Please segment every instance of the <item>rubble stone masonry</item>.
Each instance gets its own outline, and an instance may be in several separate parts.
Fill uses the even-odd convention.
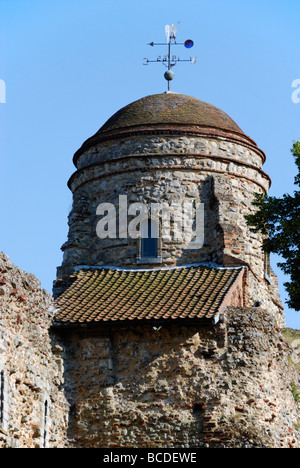
[[[4,254],[0,253],[0,370],[2,378],[1,392],[0,437],[0,448],[7,447],[36,448],[64,446],[68,420],[68,405],[63,391],[64,378],[63,371],[64,367],[61,355],[62,347],[57,339],[49,330],[53,315],[52,298],[46,291],[41,289],[40,283],[35,277],[20,270]]]
[[[52,299],[35,277],[19,269],[2,253],[0,259],[0,344],[1,400],[0,447],[36,448],[41,447],[163,447],[300,447],[299,424],[300,420],[299,405],[296,389],[300,389],[299,374],[291,358],[293,350],[284,340],[274,318],[268,311],[257,308],[228,309],[217,325],[204,327],[197,325],[178,322],[155,329],[153,325],[130,325],[119,327],[99,327],[51,328],[53,313]]]
[[[120,195],[127,195],[129,205],[135,202],[142,202],[148,206],[152,203],[180,204],[185,200],[203,203],[205,207],[205,242],[203,248],[197,251],[187,250],[185,243],[178,241],[174,242],[177,227],[175,222],[173,227],[174,233],[173,239],[163,241],[161,266],[183,265],[189,263],[212,261],[223,264],[223,254],[227,254],[251,263],[254,270],[259,276],[263,270],[263,257],[261,249],[262,237],[249,231],[244,216],[253,210],[252,203],[255,192],[268,192],[270,180],[262,170],[263,158],[262,153],[227,141],[215,139],[172,137],[143,137],[112,143],[105,143],[81,155],[77,162],[78,169],[71,178],[69,184],[74,196],[73,208],[69,216],[69,239],[63,246],[64,260],[59,272],[60,277],[68,276],[76,265],[108,265],[137,267],[137,241],[130,239],[98,239],[96,232],[96,225],[100,218],[96,216],[97,205],[108,202],[118,207]]]
[[[74,197],[69,219],[69,233],[67,241],[62,247],[64,254],[54,285],[54,298],[58,297],[71,283],[74,269],[108,267],[133,269],[165,268],[198,264],[219,268],[241,267],[242,275],[231,297],[218,312],[216,323],[178,317],[171,321],[164,316],[159,326],[153,319],[136,321],[129,308],[123,322],[94,321],[82,323],[77,319],[73,324],[54,321],[55,311],[53,300],[34,276],[19,270],[5,254],[0,253],[0,447],[43,448],[71,447],[104,448],[144,447],[171,448],[257,447],[300,448],[299,371],[291,356],[295,350],[284,340],[281,330],[286,326],[276,278],[261,248],[263,240],[261,234],[250,232],[244,216],[252,213],[254,193],[267,193],[271,179],[263,172],[264,154],[223,111],[194,98],[170,93],[146,97],[120,110],[92,137],[87,140],[73,157],[76,170],[68,183]],[[142,240],[129,238],[99,238],[95,229],[100,219],[96,209],[100,203],[112,203],[117,209],[120,195],[127,195],[128,205],[137,202],[184,206],[185,201],[204,204],[204,243],[201,248],[191,249],[184,237],[177,235],[181,229],[178,218],[172,219],[170,237],[165,239],[162,231],[154,255],[142,257]],[[80,312],[82,303],[80,297],[76,304]],[[92,308],[85,302],[88,314]],[[97,300],[98,293],[90,287]],[[191,222],[188,229],[195,231]]]
[[[151,326],[131,326],[119,328],[80,329],[62,330],[67,358],[66,371],[66,384],[72,415],[69,433],[70,443],[76,447],[159,447],[163,448],[262,447],[300,447],[299,418],[299,405],[292,393],[293,385],[299,386],[299,374],[290,359],[291,350],[285,342],[273,318],[263,310],[231,308],[217,326],[202,328],[195,325],[169,324],[156,329]]]

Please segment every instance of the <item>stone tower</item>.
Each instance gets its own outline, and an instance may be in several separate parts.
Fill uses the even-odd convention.
[[[262,236],[249,231],[244,216],[252,212],[253,194],[268,191],[271,179],[261,170],[266,156],[229,116],[215,107],[192,97],[171,93],[143,97],[112,116],[95,135],[87,140],[73,157],[76,169],[69,182],[74,201],[69,218],[69,237],[63,248],[64,256],[54,287],[56,309],[51,330],[64,349],[60,357],[64,362],[64,393],[70,408],[66,445],[77,447],[121,447],[170,448],[271,446],[275,447],[300,446],[296,431],[298,409],[291,390],[297,379],[297,371],[288,365],[289,353],[280,333],[284,320],[276,279],[262,250]],[[130,224],[147,206],[136,236],[128,235]],[[163,216],[164,206],[190,207],[180,213],[174,209],[168,218]],[[202,238],[195,247],[191,240],[200,219]],[[152,219],[152,205],[161,207]]]
[[[151,448],[277,447],[300,447],[299,417],[299,371],[293,362],[294,349],[286,342],[281,332],[285,322],[275,275],[261,249],[262,237],[248,230],[244,216],[252,212],[253,194],[267,192],[271,179],[261,170],[266,156],[223,111],[192,97],[167,93],[143,98],[122,109],[109,119],[95,135],[86,141],[74,156],[76,171],[68,182],[74,199],[69,219],[69,237],[63,247],[64,257],[54,285],[55,302],[41,287],[36,277],[22,272],[0,251],[0,447]],[[152,217],[152,208],[159,207]]]
[[[252,306],[259,303],[273,313],[279,324],[283,324],[282,309],[277,289],[276,279],[271,271],[268,258],[262,252],[262,236],[249,231],[244,216],[251,213],[254,193],[266,193],[270,185],[270,178],[262,169],[266,157],[253,140],[247,136],[229,116],[217,108],[193,97],[172,93],[148,96],[130,104],[113,115],[94,136],[88,139],[74,155],[74,163],[77,169],[68,184],[73,194],[73,207],[69,217],[69,240],[63,245],[64,257],[62,266],[58,270],[58,280],[55,284],[55,295],[60,294],[73,272],[83,267],[105,267],[110,266],[131,269],[163,268],[208,263],[222,267],[245,267],[243,292],[238,304]],[[117,224],[121,215],[120,197],[126,196],[126,211],[131,204],[139,202],[149,207],[154,203],[177,206],[181,206],[185,203],[202,203],[204,207],[204,235],[203,244],[199,249],[190,248],[184,237],[176,235],[180,224],[176,217],[172,217],[170,236],[164,236],[164,224],[161,219],[156,249],[151,257],[143,254],[141,240],[119,235],[118,224],[114,238],[100,239],[96,232],[99,219],[96,208],[103,203],[110,203],[116,207]]]

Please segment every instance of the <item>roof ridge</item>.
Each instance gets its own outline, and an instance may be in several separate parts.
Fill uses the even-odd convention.
[[[130,268],[107,265],[100,266],[82,265],[76,266],[74,269],[75,272],[86,270],[112,270],[131,272],[136,273],[134,272],[157,271],[162,271],[180,269],[187,268],[200,267],[204,267],[217,270],[239,270],[247,267],[246,265],[242,265],[227,267],[226,266],[217,264],[213,262],[204,262],[200,263],[181,265],[171,267],[141,268]]]

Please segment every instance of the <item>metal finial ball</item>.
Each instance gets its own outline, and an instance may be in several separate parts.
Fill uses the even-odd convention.
[[[173,71],[171,70],[167,70],[164,75],[165,79],[168,81],[174,80],[173,79],[175,75]]]

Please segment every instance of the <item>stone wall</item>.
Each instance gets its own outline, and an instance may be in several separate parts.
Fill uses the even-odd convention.
[[[273,317],[265,311],[257,309],[230,309],[215,328],[201,328],[195,325],[181,325],[177,322],[156,329],[151,326],[130,326],[122,328],[105,328],[61,330],[67,358],[66,375],[67,396],[71,406],[69,435],[71,445],[78,447],[159,447],[163,448],[194,447],[300,447],[299,418],[299,404],[294,391],[300,388],[299,375],[291,360],[292,349],[286,344]]]
[[[35,277],[20,270],[4,254],[0,253],[0,373],[1,377],[0,394],[1,405],[0,424],[0,448],[7,447],[35,448],[64,446],[68,421],[68,405],[65,399],[63,389],[64,379],[63,375],[64,367],[61,353],[63,349],[57,338],[48,334],[53,315],[52,298],[46,291],[41,289],[40,283]]]
[[[75,266],[86,264],[97,266],[112,264],[116,266],[137,266],[137,241],[130,239],[99,239],[96,234],[96,227],[100,217],[96,215],[97,206],[101,203],[109,202],[118,207],[120,195],[128,195],[128,205],[135,202],[152,203],[181,204],[184,200],[205,203],[205,240],[203,248],[197,251],[188,250],[185,242],[174,241],[175,235],[163,242],[162,251],[162,266],[190,263],[198,261],[216,261],[221,264],[224,250],[236,257],[253,263],[253,268],[261,273],[263,266],[262,252],[257,247],[261,245],[261,235],[249,233],[243,216],[251,211],[254,192],[268,191],[269,179],[262,171],[263,157],[261,151],[220,139],[189,138],[179,137],[143,137],[132,140],[105,143],[81,155],[77,163],[78,171],[72,176],[69,185],[74,195],[73,208],[69,217],[70,228],[68,241],[63,245],[64,255],[63,265],[59,272],[59,277],[69,276]],[[173,226],[176,235],[176,222]]]
[[[0,448],[9,447],[34,448],[45,447],[163,447],[300,447],[299,428],[299,374],[291,358],[294,351],[284,340],[275,319],[268,311],[257,308],[229,309],[216,326],[202,328],[198,325],[176,322],[158,328],[153,325],[130,324],[122,327],[51,327],[53,315],[52,299],[34,276],[23,272],[1,253],[0,266]]]

